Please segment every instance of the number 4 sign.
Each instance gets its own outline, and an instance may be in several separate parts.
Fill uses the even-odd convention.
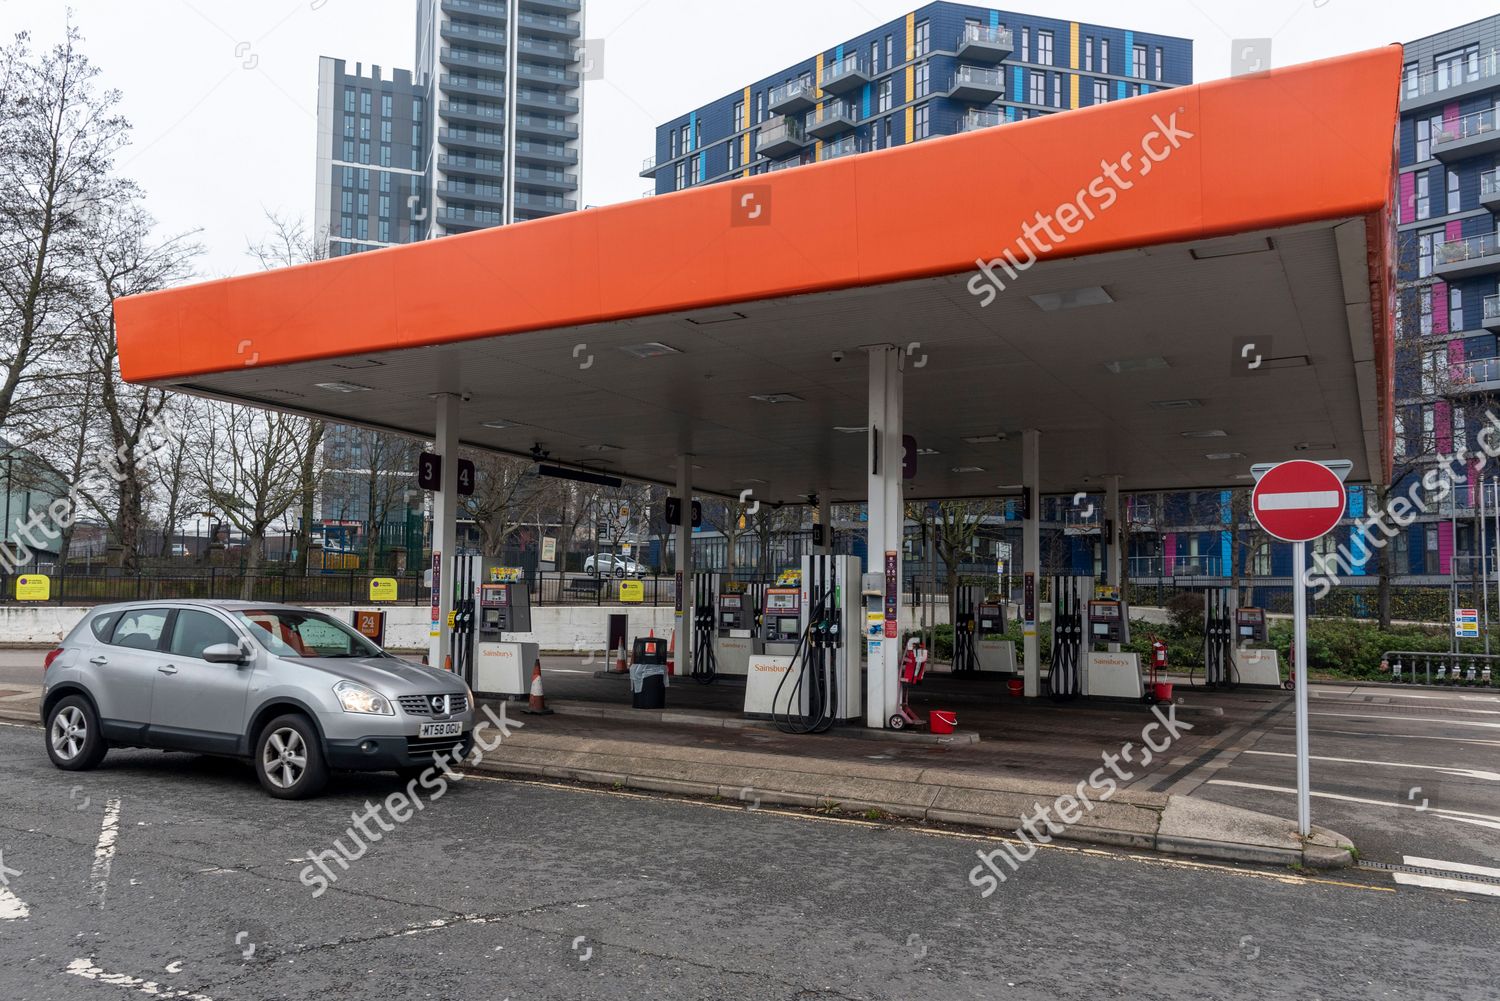
[[[427,491],[437,492],[441,490],[442,473],[442,457],[438,454],[423,452],[419,459],[417,480],[420,488]],[[460,458],[457,463],[457,486],[459,496],[470,496],[475,492],[476,470],[472,461]]]

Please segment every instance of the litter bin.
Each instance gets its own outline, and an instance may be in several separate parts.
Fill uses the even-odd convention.
[[[666,688],[668,683],[666,669],[666,643],[661,639],[653,637],[635,639],[633,646],[633,656],[630,671],[633,707],[639,709],[664,709],[666,705]]]

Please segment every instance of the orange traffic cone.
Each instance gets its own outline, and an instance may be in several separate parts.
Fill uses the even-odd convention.
[[[666,671],[669,676],[675,676],[675,664],[674,660],[675,648],[675,627],[670,634],[667,656]]]
[[[628,673],[628,668],[626,657],[626,646],[623,637],[616,649],[616,661],[614,669],[616,673]]]
[[[524,712],[534,715],[545,715],[554,713],[546,707],[544,700],[540,658],[534,662],[534,667],[532,673],[528,707]]]

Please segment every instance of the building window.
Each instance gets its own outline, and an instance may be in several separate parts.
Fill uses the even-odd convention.
[[[893,67],[895,62],[894,55],[894,40],[893,35],[889,34],[885,36],[885,65],[888,70]]]
[[[924,63],[916,67],[915,74],[915,86],[914,99],[921,99],[926,97],[930,94],[931,68],[931,63]]]
[[[1164,51],[1162,47],[1154,47],[1154,79],[1158,81],[1164,80]]]
[[[1099,71],[1106,74],[1110,72],[1110,62],[1109,39],[1105,38],[1101,38],[1099,43],[1100,59]]]
[[[740,142],[735,139],[731,139],[728,144],[729,162],[730,169],[733,170],[742,166],[742,158],[741,160],[742,148]]]
[[[1477,44],[1465,48],[1438,55],[1434,60],[1436,68],[1436,89],[1442,90],[1461,85],[1478,78],[1479,49]]]
[[[681,129],[681,148],[684,154],[688,152],[692,149],[692,133],[690,125],[684,125]]]
[[[1040,29],[1037,33],[1037,62],[1048,65],[1054,65],[1054,37],[1053,32]]]
[[[1109,85],[1107,81],[1097,79],[1093,81],[1093,104],[1100,104],[1109,102]]]
[[[1460,178],[1456,170],[1450,168],[1447,172],[1447,197],[1446,212],[1450,214],[1461,212]]]
[[[886,144],[888,149],[896,144],[896,132],[894,118],[888,117],[885,121]]]
[[[392,140],[393,123],[388,120],[381,122],[381,143],[390,143]]]
[[[381,166],[388,167],[392,166],[391,155],[391,147],[387,145],[381,145],[379,157]]]
[[[746,128],[745,118],[746,104],[742,101],[734,103],[733,116],[733,130],[737,131]]]
[[[1094,41],[1093,36],[1085,36],[1084,43],[1084,69],[1090,71],[1094,71]]]
[[[915,25],[915,37],[914,46],[915,58],[925,57],[931,50],[931,25],[929,21],[923,21]]]
[[[755,104],[755,120],[757,124],[765,120],[766,100],[766,94],[762,92],[756,95]]]
[[[931,126],[930,119],[931,110],[930,105],[924,105],[915,108],[914,123],[914,132],[913,141],[927,138],[931,134],[930,130]]]
[[[1415,218],[1420,221],[1431,217],[1430,181],[1429,172],[1423,171],[1415,175]]]
[[[1064,74],[1060,73],[1052,74],[1053,82],[1052,103],[1054,107],[1061,108],[1063,105],[1062,87]]]
[[[1466,329],[1464,314],[1464,303],[1462,290],[1457,287],[1449,286],[1449,332],[1458,332]]]
[[[1467,419],[1464,409],[1460,406],[1455,405],[1451,407],[1452,427],[1452,447],[1456,450],[1470,448],[1467,429]]]
[[[371,146],[367,141],[360,144],[359,162],[363,164],[369,164],[371,161]]]
[[[347,190],[342,192],[341,201],[341,212],[344,214],[352,214],[354,207],[354,192]]]
[[[678,148],[678,133],[675,129],[669,130],[669,159],[674,159],[679,155]]]
[[[879,81],[877,92],[878,100],[878,112],[887,113],[893,109],[893,77]]]
[[[393,96],[385,93],[382,97],[382,116],[389,119],[393,113]]]
[[[688,183],[691,185],[696,185],[702,180],[701,173],[701,159],[695,156],[688,161],[689,166]]]
[[[1131,75],[1138,78],[1145,78],[1147,74],[1147,48],[1143,45],[1135,45],[1132,51],[1132,58]]]
[[[354,144],[353,140],[344,140],[342,146],[342,155],[341,159],[348,163],[354,161]]]
[[[1432,285],[1419,287],[1417,297],[1419,320],[1419,332],[1421,337],[1430,337],[1433,332],[1433,308]],[[1436,391],[1424,389],[1424,393],[1429,393]]]
[[[881,133],[882,121],[877,119],[872,122],[871,129],[871,140],[870,147],[872,151],[881,148]]]
[[[372,108],[372,94],[368,91],[361,91],[360,98],[360,108],[361,114],[367,116],[371,114]]]
[[[387,172],[381,172],[379,189],[381,192],[388,193],[392,190],[392,176]]]
[[[1411,98],[1418,96],[1419,88],[1418,72],[1419,64],[1414,62],[1405,64],[1403,68],[1403,75],[1404,97]]]
[[[412,121],[419,122],[423,120],[423,101],[417,97],[412,100]]]
[[[1024,62],[1031,61],[1030,28],[1023,25],[1021,32],[1020,60]]]
[[[1418,234],[1418,277],[1428,277],[1432,274],[1434,259],[1435,245],[1442,240],[1443,229],[1432,229]]]
[[[380,241],[384,243],[391,243],[391,231],[389,222],[382,220],[379,224]]]
[[[675,169],[675,190],[683,190],[687,185],[686,163],[677,163]]]
[[[1030,71],[1030,83],[1029,102],[1034,105],[1046,105],[1046,74],[1039,71]]]
[[[366,117],[360,119],[360,138],[363,140],[369,140],[371,137],[371,120]]]
[[[869,55],[870,63],[870,70],[872,73],[879,72],[880,64],[880,46],[878,40],[875,40],[870,43],[870,51]]]

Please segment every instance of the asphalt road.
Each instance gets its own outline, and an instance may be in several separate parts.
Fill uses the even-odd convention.
[[[267,799],[241,764],[148,752],[113,752],[98,771],[76,775],[51,768],[34,727],[0,725],[6,808],[0,816],[0,851],[11,897],[0,893],[0,996],[31,1001],[187,996],[215,1001],[368,998],[656,999],[819,998],[1194,999],[1491,998],[1500,963],[1492,945],[1500,899],[1394,885],[1384,875],[1358,873],[1312,878],[1074,850],[1044,849],[985,900],[967,877],[987,839],[753,810],[490,780],[466,779],[373,845],[318,898],[299,878],[312,854],[347,836],[351,812],[400,788],[392,776],[342,776],[323,799],[297,805]]]

